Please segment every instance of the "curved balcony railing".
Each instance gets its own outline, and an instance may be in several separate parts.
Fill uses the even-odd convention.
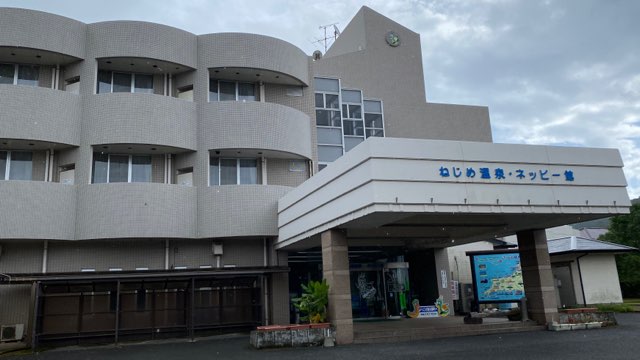
[[[164,25],[152,23],[135,21],[107,21],[87,25],[87,56],[93,58],[124,57],[155,59],[183,65],[192,68],[196,68],[197,37],[193,34],[186,31]]]
[[[224,101],[204,104],[201,119],[201,147],[208,149],[248,149],[271,150],[294,154],[308,159],[312,158],[311,139],[311,124],[309,116],[295,109],[274,103]]]
[[[9,181],[0,181],[0,223],[0,238],[9,239],[38,239],[73,240],[75,230],[76,186],[36,181],[21,181],[11,180]]]
[[[308,56],[300,49],[286,41],[262,35],[242,33],[217,33],[198,36],[198,55],[200,68],[226,68],[224,67],[263,69],[283,74],[291,78],[291,85],[309,85]]]
[[[2,126],[0,126],[0,138],[35,140],[74,145],[80,145],[81,97],[75,94],[46,88],[15,85],[0,85],[0,98],[2,102],[0,109],[0,116],[2,120]]]
[[[0,31],[0,46],[9,46],[18,48],[39,49],[80,59],[85,58],[85,45],[86,25],[81,22],[53,14],[31,10],[11,8],[3,8],[0,14],[0,24],[2,24],[2,31]],[[42,61],[47,58],[40,53]]]
[[[191,238],[195,237],[196,221],[196,189],[191,187],[167,184],[145,183],[111,183],[82,185],[78,187],[77,229],[76,234],[76,239],[117,238]]]
[[[121,93],[109,93],[93,95],[85,98],[85,134],[89,143],[93,145],[116,143],[146,144],[179,148],[191,150],[196,150],[196,140],[197,124],[196,105],[192,102],[165,96],[149,94]]]
[[[202,238],[217,237],[264,236],[278,236],[277,219],[277,200],[293,188],[284,186],[268,185],[225,185],[223,186],[214,186],[198,189],[198,236]]]

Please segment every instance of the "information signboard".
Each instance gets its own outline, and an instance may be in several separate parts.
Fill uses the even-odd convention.
[[[515,302],[520,300],[524,295],[524,288],[519,255],[517,251],[488,252],[467,253],[471,260],[474,290],[476,299],[478,303],[492,303]]]

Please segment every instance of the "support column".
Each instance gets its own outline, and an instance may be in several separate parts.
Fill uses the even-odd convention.
[[[554,283],[548,250],[546,235],[544,230],[529,230],[517,233],[518,244],[524,285],[525,295],[527,299],[529,317],[542,325],[550,323],[558,317]]]
[[[434,256],[439,297],[442,296],[445,304],[447,304],[450,311],[449,315],[454,316],[454,311],[453,300],[451,288],[451,282],[449,264],[448,251],[446,247],[441,249],[434,249]]]
[[[349,269],[348,248],[347,240],[345,234],[337,230],[328,230],[321,234],[323,269],[323,276],[326,280],[329,286],[328,305],[328,318],[336,330],[336,342],[339,344],[349,344],[353,342],[353,324],[351,302],[350,279]]]

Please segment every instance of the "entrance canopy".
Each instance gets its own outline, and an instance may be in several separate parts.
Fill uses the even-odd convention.
[[[580,148],[414,139],[380,138],[371,137],[279,200],[278,207],[279,238],[276,247],[280,249],[303,249],[320,245],[319,234],[330,229],[339,228],[345,231],[350,245],[361,245],[422,244],[431,247],[443,247],[508,235],[524,230],[545,228],[627,213],[630,206],[620,153],[615,149]]]

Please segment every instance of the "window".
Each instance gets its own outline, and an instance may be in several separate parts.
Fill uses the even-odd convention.
[[[31,86],[37,86],[39,77],[39,67],[31,65],[5,64],[0,64],[0,84],[26,85]]]
[[[365,135],[367,138],[371,136],[380,137],[384,137],[384,126],[382,106],[382,102],[373,100],[364,100],[365,131]]]
[[[210,157],[210,186],[221,185],[231,185],[254,184],[258,184],[258,163],[257,159],[249,158],[224,158]]]
[[[209,102],[220,101],[256,101],[257,99],[255,88],[255,84],[251,83],[245,83],[210,79],[209,86]]]
[[[32,152],[16,151],[0,151],[0,180],[32,180]]]
[[[95,152],[93,158],[92,179],[92,183],[138,182],[151,182],[151,174],[152,170],[151,161],[151,156],[147,155],[123,155],[107,154]]]
[[[343,152],[342,118],[340,108],[340,91],[339,80],[335,79],[315,78],[314,84],[315,88],[315,103],[318,151],[318,158],[321,163],[331,162],[342,156]]]
[[[132,73],[112,72],[113,71],[98,70],[98,76],[97,93],[114,93],[118,92],[141,93],[154,93],[153,84],[153,75]]]
[[[362,115],[362,99],[361,92],[357,90],[342,90],[342,103],[343,131],[344,135],[363,136],[364,134]]]

